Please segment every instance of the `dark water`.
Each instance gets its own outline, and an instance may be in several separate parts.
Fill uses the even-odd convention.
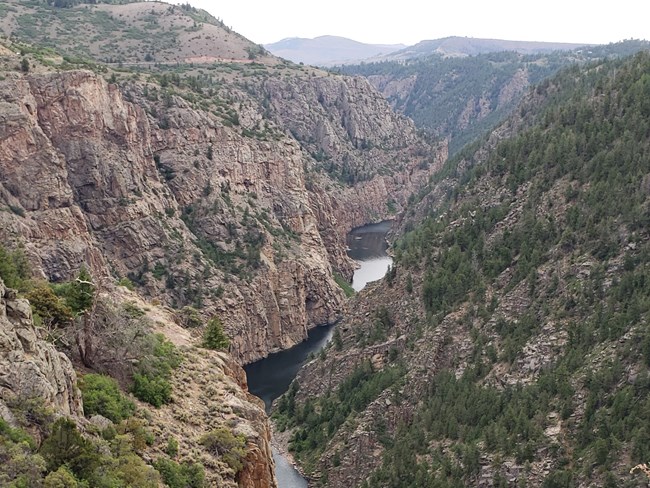
[[[260,398],[265,402],[267,413],[269,413],[272,402],[286,391],[300,368],[305,362],[308,356],[312,352],[316,353],[330,341],[333,331],[333,325],[316,327],[309,332],[308,339],[290,349],[270,355],[266,358],[250,364],[244,367],[247,374],[249,391]]]
[[[271,355],[266,358],[243,367],[247,374],[249,391],[264,401],[267,413],[270,413],[272,402],[286,391],[300,368],[306,361],[310,353],[318,353],[329,341],[333,335],[334,325],[318,327],[310,331],[307,340],[290,349]],[[353,286],[357,291],[361,289],[369,282],[380,279],[384,276],[393,260],[386,255],[387,246],[386,235],[391,226],[391,221],[359,227],[347,235],[348,255],[360,264],[353,277]],[[278,450],[272,449],[276,468],[276,476],[279,488],[307,488],[307,482]]]
[[[247,375],[249,391],[263,400],[267,413],[270,413],[272,402],[286,391],[300,368],[306,361],[310,353],[316,353],[326,345],[332,337],[334,325],[316,327],[309,332],[307,340],[287,350],[270,355],[266,358],[250,364],[244,367]],[[307,488],[308,483],[282,454],[273,447],[273,457],[275,462],[276,476],[279,488]]]
[[[360,266],[354,273],[352,286],[357,292],[365,287],[367,283],[381,279],[386,273],[393,261],[386,253],[388,246],[386,239],[386,234],[391,229],[392,222],[385,221],[380,223],[363,226],[355,229],[349,233],[347,237],[348,255],[357,262]]]

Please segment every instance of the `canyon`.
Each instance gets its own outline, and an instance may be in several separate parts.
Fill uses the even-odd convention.
[[[104,470],[120,485],[138,488],[201,486],[276,488],[277,447],[295,461],[312,486],[412,486],[633,486],[642,476],[633,467],[649,460],[649,287],[648,54],[606,61],[608,51],[625,54],[635,42],[598,48],[549,79],[566,60],[545,56],[546,70],[512,52],[448,60],[433,84],[414,68],[429,70],[431,59],[397,63],[397,73],[373,72],[376,66],[346,67],[361,76],[347,76],[278,59],[201,10],[157,2],[89,3],[73,0],[63,7],[44,2],[13,0],[0,13],[0,57],[0,451],[5,457],[0,482],[46,487],[61,479],[87,483]],[[365,286],[356,280],[353,244],[366,238],[359,226],[391,224],[389,257],[381,237],[381,271]],[[99,393],[122,407],[94,411],[97,392],[88,386],[100,376]],[[54,443],[73,442],[93,463],[60,457],[76,451]],[[484,137],[460,151],[461,143],[499,121]],[[272,363],[284,354],[293,355],[289,365]],[[428,105],[431,92],[439,95],[436,112]],[[77,25],[88,28],[87,42],[79,39]],[[468,68],[469,78],[458,81],[458,66]],[[318,354],[306,354],[316,337]],[[277,381],[263,375],[283,372]]]
[[[276,487],[268,424],[261,403],[248,393],[246,379],[240,366],[302,342],[314,327],[339,321],[345,310],[345,296],[337,281],[352,278],[354,263],[346,254],[345,235],[356,226],[394,216],[446,160],[446,144],[422,140],[411,121],[396,114],[366,80],[280,64],[275,58],[262,65],[241,64],[245,72],[226,83],[190,72],[182,79],[163,74],[133,76],[87,63],[74,66],[37,49],[28,56],[28,69],[20,72],[20,48],[6,41],[0,54],[0,207],[0,240],[4,248],[25,254],[32,278],[52,283],[72,282],[85,267],[103,298],[122,308],[144,310],[153,330],[163,333],[185,358],[171,376],[173,404],[148,411],[144,421],[157,441],[141,455],[146,459],[165,457],[164,436],[177,438],[183,462],[201,462],[207,482],[225,486]],[[47,388],[44,406],[73,418],[81,430],[93,430],[85,417],[72,366],[63,353],[54,353],[60,360],[41,366],[55,387],[12,386],[1,395],[11,406],[2,409],[11,419],[11,408]],[[201,443],[207,433],[226,429],[245,441],[243,467],[234,473],[218,454],[207,453]],[[227,353],[212,354],[199,347],[199,331],[186,328],[188,315],[204,322],[217,316],[231,342]],[[8,344],[7,355],[18,355],[18,342]],[[51,337],[32,324],[32,336]],[[82,377],[90,372],[79,363],[73,364]],[[282,70],[288,74],[279,78],[273,71]]]

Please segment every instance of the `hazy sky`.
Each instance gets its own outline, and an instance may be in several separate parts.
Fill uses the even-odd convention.
[[[390,2],[359,0],[328,0],[316,2],[293,0],[189,0],[192,5],[205,9],[254,42],[260,44],[273,42],[289,37],[316,37],[322,35],[337,35],[368,43],[396,43],[413,44],[421,40],[438,38],[452,35],[517,40],[593,43],[606,43],[632,38],[650,39],[650,0],[538,0],[534,2],[523,0],[446,0],[442,1],[412,0],[394,0]]]

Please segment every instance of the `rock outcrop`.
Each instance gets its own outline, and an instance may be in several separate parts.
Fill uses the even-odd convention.
[[[83,416],[83,410],[81,396],[76,386],[76,374],[69,359],[62,353],[57,351],[54,346],[43,339],[34,325],[30,306],[27,300],[17,298],[15,290],[7,289],[0,279],[0,408],[5,411],[4,402],[14,398],[18,400],[36,398],[42,401],[44,406],[54,409],[58,413],[73,416]]]
[[[219,314],[232,340],[231,353],[244,364],[305,340],[309,328],[339,319],[345,297],[333,278],[334,269],[350,278],[352,266],[345,254],[345,233],[353,227],[392,216],[445,157],[444,148],[432,148],[417,139],[412,123],[394,114],[383,99],[363,80],[332,76],[294,77],[280,83],[270,78],[246,92],[233,85],[223,93],[233,101],[224,116],[221,98],[211,112],[187,96],[171,95],[156,84],[128,82],[119,87],[86,70],[26,75],[11,73],[0,83],[3,122],[0,134],[0,198],[9,211],[0,214],[2,240],[22,242],[41,275],[51,281],[70,279],[84,262],[99,276],[128,277],[138,285],[141,292],[173,306],[196,305],[206,317]],[[311,156],[321,151],[334,166],[331,175]],[[356,176],[348,182],[333,181],[332,176],[343,171]],[[282,134],[279,123],[294,136]],[[239,114],[239,127],[230,120]]]
[[[204,114],[190,109],[180,98],[171,113],[183,119],[181,127],[164,130],[153,129],[143,109],[124,100],[117,87],[86,71],[58,74],[6,80],[1,88],[4,94],[2,147],[2,193],[4,202],[19,214],[3,214],[4,239],[24,240],[29,254],[38,260],[40,271],[51,280],[69,279],[84,262],[100,275],[137,276],[147,293],[165,298],[171,303],[192,303],[199,295],[221,287],[226,290],[220,300],[211,301],[210,313],[221,313],[234,341],[233,353],[245,362],[304,340],[308,327],[336,320],[343,296],[331,277],[331,270],[302,181],[302,166],[299,147],[290,141],[267,143],[247,140],[217,125]],[[235,276],[229,286],[217,260],[243,261],[245,240],[255,240],[247,251],[260,254],[251,268],[258,267],[251,281]],[[274,249],[290,241],[297,259],[280,260]],[[180,174],[169,185],[156,166],[153,151],[160,166]],[[275,210],[275,214],[265,214],[274,236],[255,218],[262,210]],[[145,273],[156,267],[164,269],[165,281],[153,279]],[[195,150],[202,152],[197,169],[193,163]],[[209,206],[226,206],[225,199],[233,206],[212,212]],[[244,213],[251,215],[251,224],[240,225]],[[235,272],[247,273],[243,264],[234,264]],[[212,260],[205,257],[205,246],[215,254]],[[208,242],[201,250],[196,244],[198,238]],[[216,189],[213,196],[205,195],[208,186]],[[207,159],[208,143],[215,153]],[[247,210],[234,209],[241,202]]]

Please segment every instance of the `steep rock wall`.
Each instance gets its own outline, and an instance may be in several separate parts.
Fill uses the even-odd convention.
[[[180,122],[165,130],[153,127],[141,106],[127,102],[117,88],[88,71],[29,77],[15,77],[2,83],[4,119],[1,152],[3,201],[18,214],[3,213],[4,239],[24,240],[30,255],[38,261],[43,274],[53,280],[69,278],[84,261],[98,274],[122,276],[140,274],[144,291],[178,305],[193,301],[187,291],[200,287],[207,314],[220,312],[233,339],[233,353],[242,361],[250,361],[303,340],[308,327],[335,320],[342,305],[342,294],[331,278],[331,271],[303,183],[300,149],[290,140],[268,143],[245,139],[177,99],[170,113]],[[228,276],[195,244],[200,237],[228,254],[246,237],[247,226],[241,224],[244,213],[265,212],[268,229],[256,222],[253,234],[261,243],[256,271],[246,278]],[[298,259],[278,259],[275,241],[291,241],[291,251]],[[165,269],[165,282],[147,276],[150,265]],[[160,175],[160,166],[180,176],[168,180]],[[212,298],[210,291],[222,287],[222,296]],[[216,188],[211,196],[206,187]]]
[[[0,279],[0,406],[12,398],[22,399],[29,398],[37,398],[43,401],[44,406],[51,408],[60,413],[72,416],[83,416],[83,410],[81,396],[76,386],[76,374],[69,359],[64,354],[57,351],[54,346],[41,338],[32,320],[30,305],[26,300],[16,298],[15,290],[7,289]]]

